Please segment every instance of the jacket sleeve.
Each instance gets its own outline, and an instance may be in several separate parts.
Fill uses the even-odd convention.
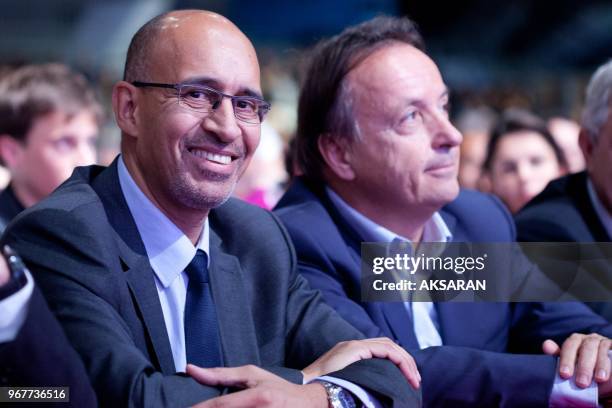
[[[49,309],[45,300],[37,287],[36,286],[29,301],[26,318],[15,339],[8,343],[0,344],[1,374],[3,386],[42,387],[69,387],[69,401],[68,406],[79,407],[96,407],[96,397],[80,357],[69,343],[61,327]],[[58,403],[57,406],[67,406],[66,403]]]
[[[311,289],[305,279],[298,274],[294,250],[287,233],[283,227],[276,220],[290,250],[290,262],[289,295],[287,303],[287,359],[298,366],[304,368],[339,342],[363,338],[364,336],[347,322],[323,301],[319,292]],[[422,405],[420,392],[412,388],[396,366],[387,359],[369,359],[356,362],[337,372],[327,374],[349,381],[365,389],[376,397],[384,406],[395,407],[410,407]]]

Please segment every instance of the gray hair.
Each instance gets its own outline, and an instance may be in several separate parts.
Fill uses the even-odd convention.
[[[592,143],[596,144],[600,132],[602,127],[608,118],[610,103],[610,91],[612,88],[612,60],[609,61],[598,68],[591,78],[587,88],[585,104],[582,115],[582,125],[587,131]]]

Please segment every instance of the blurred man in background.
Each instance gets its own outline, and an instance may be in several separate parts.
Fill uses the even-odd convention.
[[[550,183],[543,192],[530,201],[516,216],[519,240],[535,242],[577,242],[581,243],[600,242],[610,242],[612,237],[612,116],[610,112],[612,81],[612,60],[598,69],[593,75],[587,88],[585,104],[583,111],[579,142],[586,164],[586,170],[557,179]],[[591,246],[586,246],[596,250],[593,256],[596,261],[581,280],[592,279],[605,290],[609,290],[611,268],[608,255]],[[590,308],[612,321],[612,303],[589,303]],[[574,276],[569,274],[565,278]]]
[[[612,84],[612,60],[595,71],[587,88],[585,106],[583,112],[579,143],[586,162],[586,171],[564,177],[554,181],[539,195],[532,200],[516,217],[520,241],[585,242],[610,242],[612,237],[612,119],[610,111]]]
[[[0,194],[0,220],[3,229],[19,212],[44,198],[69,177],[75,167],[94,164],[96,160],[96,140],[103,116],[101,107],[84,77],[63,65],[58,64],[24,65],[0,77],[0,160],[9,170],[11,177],[10,185]]]

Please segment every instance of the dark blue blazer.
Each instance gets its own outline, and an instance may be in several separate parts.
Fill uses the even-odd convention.
[[[611,336],[612,327],[582,304],[572,303],[439,303],[435,304],[440,324],[440,332],[444,346],[419,350],[409,314],[402,303],[360,301],[360,237],[336,210],[321,187],[310,186],[299,177],[292,184],[275,211],[287,228],[296,248],[300,273],[307,278],[312,286],[322,291],[325,300],[347,320],[368,337],[386,336],[395,340],[414,355],[423,377],[423,398],[425,406],[547,406],[555,374],[555,358],[543,355],[509,354],[507,352],[540,353],[542,342],[549,337],[562,342],[570,333],[596,331]],[[504,206],[494,197],[474,192],[462,191],[459,197],[440,212],[452,233],[455,241],[490,242],[506,242],[515,240],[514,222]],[[514,268],[533,267],[524,259],[515,259]]]

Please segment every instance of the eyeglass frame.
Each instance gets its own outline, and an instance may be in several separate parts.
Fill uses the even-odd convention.
[[[170,89],[174,89],[176,92],[177,101],[180,106],[185,106],[180,103],[181,98],[180,93],[181,87],[186,86],[192,86],[202,88],[212,92],[220,96],[220,102],[222,102],[223,98],[228,98],[231,100],[234,117],[242,122],[250,124],[261,124],[263,121],[265,116],[271,108],[271,104],[261,98],[254,96],[239,96],[226,94],[214,88],[205,85],[192,83],[184,83],[172,84],[137,81],[132,81],[131,84],[136,87],[140,88],[145,87],[152,87]],[[249,122],[237,116],[235,108],[235,101],[240,101],[243,100],[254,100],[260,102],[258,115],[259,117],[259,122]],[[218,107],[212,107],[211,112],[214,112]],[[198,112],[202,112],[188,107],[186,108]]]

